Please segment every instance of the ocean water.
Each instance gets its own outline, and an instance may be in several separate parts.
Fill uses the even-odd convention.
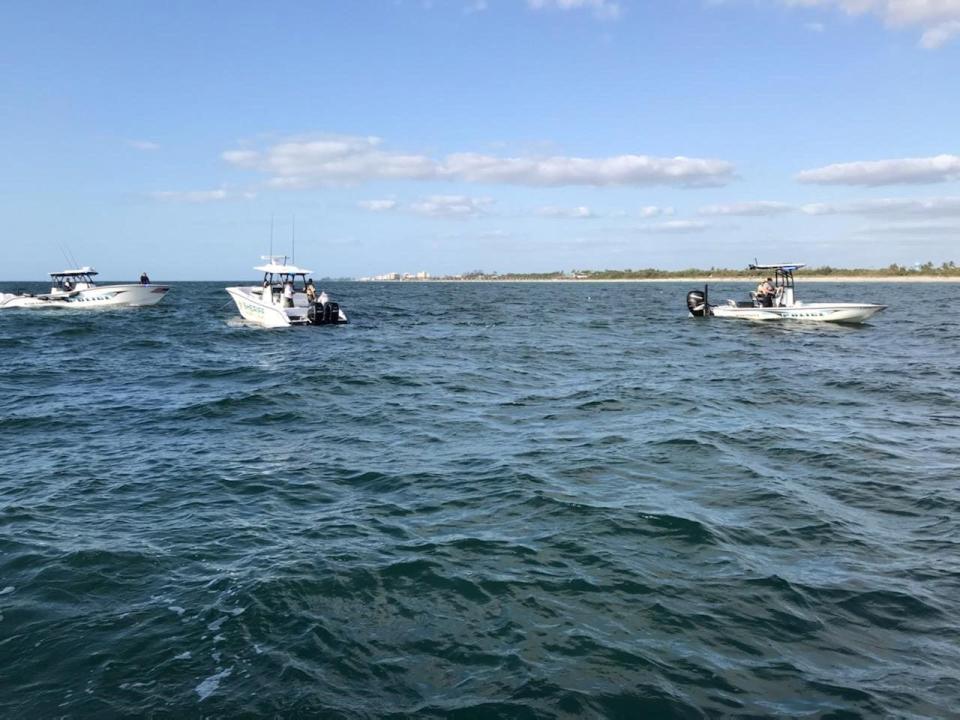
[[[0,311],[0,717],[655,718],[787,717],[792,718],[958,717],[960,690],[960,284],[802,284],[801,298],[887,302],[891,308],[865,326],[770,325],[686,318],[686,284],[330,284],[326,288],[352,318],[348,326],[267,331],[242,325],[220,283],[178,283],[160,306],[133,311]],[[745,293],[747,284],[711,287],[713,300]]]

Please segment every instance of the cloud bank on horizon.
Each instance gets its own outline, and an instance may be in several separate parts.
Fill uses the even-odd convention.
[[[503,158],[472,152],[455,153],[438,160],[422,154],[382,150],[382,139],[375,137],[328,136],[315,139],[292,139],[281,142],[261,151],[247,149],[226,151],[221,155],[225,161],[239,168],[256,170],[269,176],[268,184],[275,187],[299,189],[329,184],[355,184],[373,180],[446,180],[470,183],[539,186],[589,185],[596,186],[631,185],[656,185],[701,186],[726,184],[732,179],[732,163],[715,159],[676,157],[664,158],[630,154],[601,158],[588,158],[564,156]]]

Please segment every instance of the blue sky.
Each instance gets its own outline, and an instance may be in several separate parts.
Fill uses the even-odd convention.
[[[744,266],[753,259],[871,267],[960,258],[960,0],[334,0],[310,2],[11,2],[0,5],[0,213],[0,279],[37,279],[65,264],[62,247],[109,278],[131,278],[143,270],[165,280],[244,278],[268,248],[273,217],[275,252],[288,250],[295,223],[297,259],[322,275],[355,277],[389,272],[534,271],[580,268]]]

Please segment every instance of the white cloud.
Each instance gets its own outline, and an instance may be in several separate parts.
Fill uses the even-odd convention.
[[[956,35],[960,35],[960,20],[956,20],[943,23],[924,32],[921,38],[921,45],[926,49],[935,49],[940,47],[948,42]]]
[[[379,149],[380,139],[375,137],[333,136],[314,140],[292,140],[274,145],[265,153],[250,150],[230,151],[221,154],[224,160],[239,167],[257,170],[271,175],[270,185],[298,188],[327,183],[352,184],[365,180],[407,178],[425,179],[437,176],[435,163],[425,156],[386,152]]]
[[[410,205],[409,209],[414,213],[430,217],[449,218],[462,218],[473,217],[483,214],[494,201],[490,198],[482,197],[476,198],[460,195],[433,195]]]
[[[586,206],[580,206],[569,208],[551,206],[547,206],[538,209],[537,214],[543,217],[577,219],[588,219],[596,217],[594,213]]]
[[[381,200],[365,200],[357,203],[360,208],[373,212],[383,212],[393,210],[397,208],[398,204],[396,200],[388,199],[383,199]]]
[[[915,27],[921,30],[921,45],[929,50],[939,47],[960,33],[960,0],[779,0],[789,6],[818,7],[829,7],[836,8],[852,16],[871,14],[881,18],[888,27],[897,29],[911,27]]]
[[[920,222],[916,223],[896,223],[887,225],[862,227],[857,230],[857,234],[870,236],[879,235],[925,237],[945,236],[954,238],[960,235],[960,224],[955,223]]]
[[[702,221],[688,220],[672,220],[643,226],[638,229],[643,232],[656,233],[677,233],[679,234],[700,232],[706,230],[711,226],[707,223]]]
[[[917,199],[907,198],[893,198],[877,199],[839,203],[823,203],[809,204],[802,207],[803,212],[810,215],[825,215],[842,214],[899,217],[960,217],[960,196],[948,197],[924,198]]]
[[[500,158],[471,153],[448,155],[442,173],[450,177],[471,182],[542,186],[584,185],[603,186],[630,185],[665,185],[698,186],[723,185],[731,179],[733,168],[730,163],[719,160],[680,157],[662,158],[638,155],[623,155],[606,158],[585,158],[562,156],[539,158]]]
[[[317,139],[291,139],[261,150],[233,150],[222,153],[222,159],[235,166],[268,174],[270,186],[282,188],[301,188],[334,184],[353,184],[382,179],[443,180],[533,186],[555,186],[572,185],[613,186],[664,185],[694,187],[724,185],[733,178],[733,165],[724,160],[682,157],[656,157],[629,154],[602,158],[585,158],[566,156],[501,158],[477,153],[456,153],[439,160],[422,155],[383,150],[377,137],[331,136]]]
[[[483,12],[489,8],[486,0],[474,0],[465,6],[463,10],[464,14],[473,14]]]
[[[925,184],[943,182],[960,179],[960,156],[943,154],[935,157],[895,159],[875,161],[862,161],[829,165],[825,167],[803,171],[795,177],[801,183],[875,186],[898,184]]]
[[[222,159],[231,164],[241,167],[252,168],[256,166],[260,156],[258,152],[249,150],[235,150],[233,151],[226,151],[221,154]]]
[[[639,213],[642,218],[649,218],[664,215],[674,215],[674,207],[645,206],[640,209]]]
[[[189,191],[158,191],[150,193],[148,195],[157,201],[199,204],[222,201],[239,196],[229,193],[227,190],[221,189],[215,190]],[[243,197],[252,197],[252,194],[242,194]]]
[[[527,0],[528,6],[534,10],[553,9],[566,11],[584,9],[592,11],[595,17],[606,20],[615,20],[621,16],[621,8],[619,3],[613,0]]]
[[[751,201],[731,204],[708,205],[699,209],[698,214],[702,215],[733,216],[766,216],[785,213],[794,211],[794,207],[783,202],[767,201]]]
[[[146,140],[141,140],[129,139],[125,140],[125,144],[129,147],[139,150],[146,151],[151,151],[158,150],[160,146],[154,142]]]

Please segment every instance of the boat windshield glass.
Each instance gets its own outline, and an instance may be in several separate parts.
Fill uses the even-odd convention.
[[[305,273],[274,273],[268,272],[264,274],[263,286],[279,287],[281,288],[289,282],[293,284],[294,292],[305,292],[307,286],[310,281]]]
[[[51,274],[52,284],[59,289],[70,289],[80,284],[93,285],[94,281],[90,273],[71,273],[67,274]]]

